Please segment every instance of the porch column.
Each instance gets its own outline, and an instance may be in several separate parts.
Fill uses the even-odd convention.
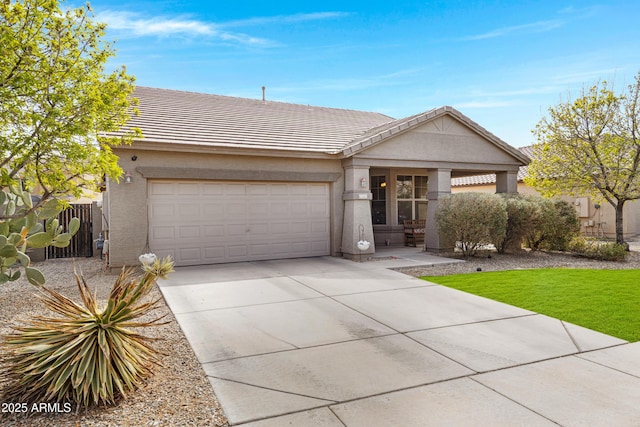
[[[517,172],[508,171],[506,172],[496,172],[496,193],[500,193],[513,194],[518,192],[517,185]]]
[[[428,172],[427,211],[425,235],[425,250],[433,252],[441,252],[452,248],[444,247],[444,242],[441,242],[437,227],[436,218],[436,214],[441,198],[446,195],[451,194],[451,169],[436,169]]]
[[[344,215],[342,239],[342,250],[343,256],[350,259],[359,260],[361,256],[365,257],[375,253],[375,249],[371,215],[371,204],[372,194],[370,190],[369,173],[369,166],[359,166],[350,165],[344,166],[345,174],[345,190],[343,194],[344,206]],[[370,243],[369,248],[365,250],[358,249],[357,242],[364,239]]]

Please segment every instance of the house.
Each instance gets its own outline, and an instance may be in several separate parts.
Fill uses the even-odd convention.
[[[565,196],[561,198],[574,205],[581,222],[581,233],[585,236],[615,238],[615,209],[607,202],[595,201],[590,196],[578,197]],[[495,192],[496,174],[485,174],[480,175],[452,178],[452,193],[467,192]],[[623,231],[625,239],[640,234],[640,201],[630,201],[625,204],[624,211],[624,227]],[[524,183],[527,171],[527,166],[521,166],[517,175],[518,185],[517,183],[518,193],[527,194],[540,195],[537,191]],[[533,146],[517,148],[531,160],[533,153]]]
[[[396,121],[384,114],[142,87],[138,87],[133,95],[139,99],[139,114],[127,124],[141,129],[145,137],[128,146],[114,147],[126,179],[107,182],[104,204],[109,243],[110,267],[136,263],[138,255],[151,250],[160,256],[172,255],[177,266],[330,255],[351,258],[372,255],[380,244],[403,244],[402,219],[426,218],[425,244],[428,251],[444,250],[433,220],[441,196],[451,193],[451,178],[490,173],[496,173],[495,192],[516,193],[518,168],[529,161],[526,156],[448,105]],[[365,250],[358,249],[357,242],[365,239],[372,244]]]

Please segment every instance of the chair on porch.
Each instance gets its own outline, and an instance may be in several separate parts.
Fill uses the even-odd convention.
[[[418,240],[424,241],[425,228],[426,224],[426,220],[422,219],[417,219],[413,220],[403,220],[404,236],[404,245],[416,247]]]

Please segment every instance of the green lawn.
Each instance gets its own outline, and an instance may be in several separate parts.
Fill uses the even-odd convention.
[[[551,268],[542,269],[484,272],[443,276],[426,276],[422,279],[513,305],[579,325],[632,342],[640,341],[640,270],[600,270]]]

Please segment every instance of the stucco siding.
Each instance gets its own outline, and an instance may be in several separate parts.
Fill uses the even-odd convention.
[[[264,176],[281,181],[293,181],[304,178],[322,180],[330,184],[331,238],[331,255],[338,255],[342,232],[343,209],[342,196],[344,189],[343,171],[339,160],[304,159],[241,156],[155,151],[143,151],[130,148],[114,150],[120,158],[120,165],[124,171],[130,173],[133,179],[132,184],[118,183],[108,181],[109,239],[110,267],[135,264],[139,255],[149,250],[148,243],[147,180],[143,173],[151,169],[156,171],[163,170],[171,176],[154,177],[169,179],[226,179],[232,176],[239,180],[258,180]],[[198,170],[204,177],[198,177]],[[216,170],[221,177],[216,178]]]
[[[448,162],[457,164],[466,163],[477,165],[471,169],[483,170],[482,165],[508,165],[519,166],[520,162],[502,149],[478,134],[469,129],[451,117],[445,116],[396,136],[369,148],[358,157],[389,160],[394,159],[419,159],[430,162]],[[484,170],[495,171],[488,168]]]

